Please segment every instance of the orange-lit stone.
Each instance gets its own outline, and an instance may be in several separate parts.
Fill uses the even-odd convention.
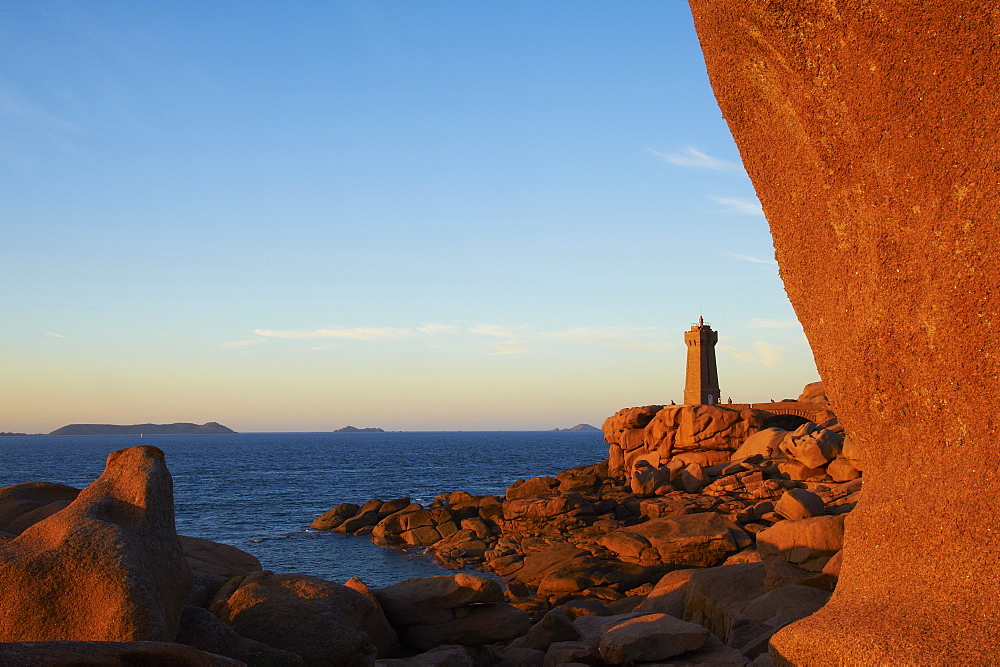
[[[181,612],[191,585],[191,575],[175,531],[171,478],[159,448],[144,446],[120,450],[108,455],[105,471],[64,509],[26,528],[19,536],[0,545],[0,642],[19,642],[53,640],[102,641],[172,641],[177,632]]]
[[[1000,263],[997,197],[1000,168],[1000,65],[997,58],[1000,9],[993,0],[886,0],[826,2],[815,0],[690,0],[714,90],[768,218],[785,287],[812,346],[823,387],[864,464],[865,494],[847,521],[839,585],[823,610],[782,630],[771,640],[774,659],[799,664],[1000,664],[994,620],[1000,615],[1000,450],[997,421],[1000,386]]]

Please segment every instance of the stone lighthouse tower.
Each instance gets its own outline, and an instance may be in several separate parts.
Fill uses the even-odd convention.
[[[687,348],[686,384],[684,394],[684,405],[706,404],[715,404],[720,402],[720,393],[715,352],[715,346],[718,340],[718,333],[705,324],[701,316],[698,323],[692,326],[691,330],[684,333],[684,337]]]

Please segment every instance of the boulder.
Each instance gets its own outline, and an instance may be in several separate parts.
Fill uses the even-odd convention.
[[[439,623],[421,623],[400,626],[400,635],[405,642],[419,650],[425,650],[445,644],[457,644],[465,646],[484,645],[508,641],[527,633],[531,626],[530,617],[523,611],[505,603],[496,604],[477,604],[462,608],[452,620]]]
[[[668,573],[659,580],[653,589],[638,606],[634,611],[653,613],[662,613],[671,615],[678,618],[683,618],[687,596],[687,584],[696,569],[680,569]]]
[[[654,495],[655,491],[665,481],[663,473],[646,461],[643,460],[638,462],[633,466],[633,470],[630,481],[630,487],[632,491],[636,496],[647,497]]]
[[[816,494],[805,489],[796,488],[785,491],[775,504],[773,512],[790,520],[797,520],[809,518],[825,514],[825,505],[822,499]]]
[[[0,609],[0,641],[11,642],[54,640],[95,641],[173,641],[193,581],[174,527],[172,481],[160,449],[141,445],[110,453],[103,473],[63,509],[25,529],[19,536],[0,544]]]
[[[611,665],[647,661],[658,661],[701,648],[705,643],[709,634],[708,630],[700,625],[692,624],[666,614],[651,614],[627,620],[605,631],[601,636],[599,643],[599,651],[602,658]]]
[[[581,637],[578,641],[556,642],[551,644],[546,652],[544,665],[563,665],[575,663],[581,663],[594,665],[603,662],[599,650],[600,640],[604,632],[630,619],[648,615],[637,612],[617,615],[601,616],[594,615],[578,617],[574,622],[574,626]]]
[[[808,468],[819,468],[824,466],[835,458],[841,451],[844,436],[840,433],[824,428],[820,428],[811,422],[807,422],[794,431],[786,435],[780,446],[781,451],[791,458],[800,462]]]
[[[704,471],[703,466],[696,462],[691,462],[681,472],[679,480],[683,490],[690,494],[696,494],[709,483],[709,479]]]
[[[515,481],[505,492],[505,496],[507,500],[512,500],[552,493],[555,488],[561,483],[553,477],[544,476],[530,479],[526,481],[520,480]]]
[[[755,455],[770,457],[779,453],[781,445],[790,432],[780,428],[770,427],[756,432],[749,436],[729,458],[733,461],[740,461]]]
[[[490,604],[504,601],[503,591],[498,583],[484,577],[464,573],[460,574],[408,579],[373,591],[385,614],[394,627],[450,621],[455,618],[455,610],[474,604]]]
[[[358,514],[347,519],[337,525],[332,529],[336,532],[345,533],[353,533],[361,529],[375,526],[381,519],[379,512],[375,509],[366,510],[362,507]]]
[[[193,576],[192,588],[188,598],[188,603],[206,607],[217,590],[229,579],[235,576],[245,575],[262,569],[259,560],[254,556],[235,547],[203,539],[184,536],[178,536],[185,557]]]
[[[687,585],[688,593],[685,610],[685,620],[700,624],[721,640],[726,641],[735,622],[742,618],[743,609],[752,601],[767,592],[764,588],[765,565],[761,563],[749,563],[723,566],[699,570],[692,573]]]
[[[826,471],[824,467],[814,468],[810,468],[800,461],[794,460],[783,460],[778,465],[778,470],[785,479],[797,481],[804,481],[822,478],[826,475]]]
[[[704,512],[663,519],[653,519],[637,525],[615,531],[618,535],[602,537],[602,544],[612,550],[623,548],[622,555],[626,557],[634,553],[643,540],[651,546],[646,552],[647,557],[662,563],[690,567],[708,567],[721,561],[729,554],[752,544],[751,538],[740,528],[715,512]]]
[[[184,555],[191,570],[210,574],[225,579],[262,570],[260,562],[255,556],[233,546],[200,538],[185,536],[178,536]]]
[[[303,661],[301,657],[295,654],[268,646],[259,642],[241,637],[235,630],[209,611],[189,604],[182,613],[180,628],[176,639],[177,643],[191,646],[205,652],[216,654],[254,666],[302,665]]]
[[[573,624],[573,620],[561,609],[554,608],[548,612],[536,623],[532,626],[526,634],[514,640],[510,646],[517,648],[525,648],[543,651],[547,650],[550,645],[556,642],[580,640],[581,636]]]
[[[350,518],[356,515],[361,507],[353,503],[342,503],[313,520],[310,526],[311,529],[325,530],[334,529]]]
[[[832,478],[834,482],[841,483],[853,480],[861,477],[860,471],[847,459],[840,455],[828,464],[827,469],[827,474]]]
[[[578,493],[571,493],[567,494],[548,494],[503,502],[503,518],[509,521],[526,521],[548,519],[564,514],[587,505],[586,500]]]
[[[62,509],[75,499],[79,493],[79,489],[61,484],[42,482],[27,482],[0,488],[0,531],[16,535],[20,534],[24,529]]]
[[[805,385],[802,392],[797,400],[801,402],[807,402],[820,403],[825,405],[829,405],[829,401],[826,394],[822,381],[817,381]]]
[[[845,517],[841,515],[815,517],[802,520],[781,521],[756,534],[757,548],[763,558],[771,558],[775,557],[791,562],[803,562],[810,559],[823,556],[831,556],[842,549],[844,538],[844,527]]]
[[[841,455],[852,467],[861,472],[865,470],[862,455],[857,438],[853,438],[847,434],[842,445]]]
[[[211,603],[210,611],[234,628],[240,635],[301,656],[306,663],[323,664],[364,665],[372,664],[377,654],[388,654],[392,648],[393,631],[367,597],[351,588],[309,576],[296,574],[275,574],[267,570],[232,579],[219,592]]]

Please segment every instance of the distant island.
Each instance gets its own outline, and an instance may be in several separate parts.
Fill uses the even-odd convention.
[[[575,431],[594,432],[598,432],[602,430],[589,424],[577,424],[577,425],[564,429],[555,428],[553,431]]]
[[[216,422],[210,422],[200,425],[189,423],[121,425],[107,424],[71,424],[60,428],[50,433],[50,435],[143,435],[147,434],[164,435],[213,434],[231,434],[236,432],[231,429]]]
[[[371,427],[367,428],[359,428],[351,426],[346,426],[332,432],[339,433],[385,433],[384,429]]]

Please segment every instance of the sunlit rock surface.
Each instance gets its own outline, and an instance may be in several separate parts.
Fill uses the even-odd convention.
[[[1000,495],[1000,439],[996,435],[1000,376],[997,328],[1000,275],[998,251],[997,176],[1000,171],[1000,104],[997,38],[1000,10],[993,1],[855,0],[838,3],[690,0],[714,90],[769,220],[784,284],[810,342],[825,390],[852,441],[844,460],[864,456],[865,495],[847,521],[839,585],[823,610],[779,632],[771,642],[774,658],[800,664],[1000,664],[994,625],[1000,607],[1000,510],[993,500]]]
[[[17,537],[0,544],[0,642],[59,640],[102,641],[172,641],[177,633],[181,613],[193,581],[174,527],[172,482],[161,450],[144,445],[110,453],[104,473],[61,510],[25,528]]]

